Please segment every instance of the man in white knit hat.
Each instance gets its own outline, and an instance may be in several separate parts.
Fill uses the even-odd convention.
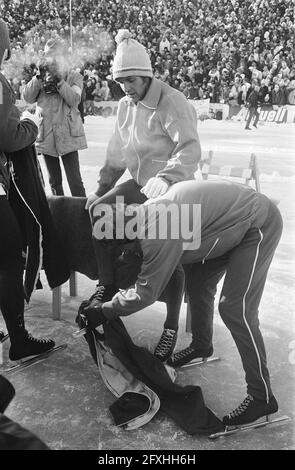
[[[97,204],[115,204],[117,196],[123,196],[126,204],[141,203],[165,194],[169,187],[177,182],[193,179],[201,156],[201,151],[197,128],[197,118],[195,110],[182,93],[153,77],[153,73],[150,59],[145,47],[133,38],[128,30],[120,30],[116,38],[117,49],[113,65],[113,78],[120,83],[126,95],[119,102],[115,130],[108,145],[105,163],[100,170],[97,191],[88,197],[86,209],[90,209],[90,215]],[[176,341],[179,311],[183,294],[184,278],[183,270],[180,266],[171,278],[171,286],[167,309],[167,316],[163,334],[155,353],[161,360],[166,360],[172,352]],[[100,285],[104,285],[104,300],[111,298],[116,290],[114,279],[113,258],[102,243],[96,241],[95,245]],[[132,178],[126,182],[114,187],[127,168]]]

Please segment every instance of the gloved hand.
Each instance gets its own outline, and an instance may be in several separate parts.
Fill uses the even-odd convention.
[[[39,129],[41,120],[39,115],[30,113],[29,111],[24,111],[21,116],[21,120],[29,120],[33,122],[38,128]]]
[[[166,193],[169,187],[169,184],[161,178],[159,177],[153,177],[148,180],[148,181],[145,186],[141,189],[141,193],[142,193],[149,199],[155,198],[160,196]]]
[[[97,194],[93,193],[92,193],[88,196],[87,201],[85,206],[85,210],[89,210],[90,206],[98,199],[99,199],[99,196]]]
[[[80,329],[86,328],[91,330],[96,328],[106,322],[106,319],[102,312],[102,303],[98,303],[93,307],[89,307],[89,301],[83,301],[79,308],[78,314],[75,321],[78,325]]]

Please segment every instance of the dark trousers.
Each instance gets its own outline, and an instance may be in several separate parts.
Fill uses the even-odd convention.
[[[164,326],[166,328],[177,329],[181,304],[184,290],[184,271],[180,264],[173,274],[164,292],[162,293],[161,300],[165,301],[167,305],[167,317]],[[121,184],[116,186],[96,201],[95,206],[98,204],[111,204],[116,202],[116,197],[120,196],[124,196],[124,204],[142,204],[148,199],[140,192],[141,188],[133,179],[131,179]],[[104,242],[95,239],[94,244],[94,248],[97,262],[99,279],[100,284],[105,285],[115,284],[114,261],[110,251],[106,249]]]
[[[249,128],[252,118],[255,117],[255,120],[253,125],[256,127],[258,123],[259,119],[259,115],[258,111],[256,107],[250,107],[249,110],[249,114],[248,119],[246,124],[246,128]]]
[[[78,151],[75,151],[61,156],[67,179],[72,196],[81,197],[85,197],[86,195],[80,171]],[[49,176],[49,181],[53,195],[64,195],[62,183],[62,174],[59,157],[55,157],[47,155],[43,155]]]
[[[192,346],[200,345],[206,347],[212,345],[212,323],[216,286],[225,271],[225,277],[219,303],[219,312],[224,322],[230,331],[239,351],[246,376],[247,392],[258,399],[267,400],[272,395],[264,343],[259,327],[258,312],[259,305],[263,292],[268,270],[282,231],[282,219],[279,211],[275,205],[271,203],[268,216],[264,224],[260,228],[256,227],[250,228],[239,245],[225,255],[217,259],[209,260],[205,264],[199,263],[185,267],[187,288],[192,316]]]
[[[1,221],[0,238],[0,309],[4,318],[8,332],[10,336],[11,342],[17,341],[19,335],[23,334],[24,322],[24,302],[23,279],[22,244],[20,229],[14,213],[8,201],[5,196],[0,196],[0,217]]]

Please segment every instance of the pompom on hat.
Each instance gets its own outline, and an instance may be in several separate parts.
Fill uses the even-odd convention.
[[[55,37],[57,38],[52,38],[47,41],[44,47],[44,53],[45,55],[49,55],[54,54],[58,52],[63,54],[66,50],[66,45],[64,41],[59,37]]]
[[[120,30],[115,38],[117,45],[117,49],[113,64],[113,69],[112,71],[114,80],[131,76],[137,76],[152,77],[153,73],[150,59],[145,47],[133,38],[129,30],[124,29]]]
[[[0,18],[0,63],[2,60],[3,56],[6,49],[8,50],[8,54],[7,59],[9,59],[11,55],[11,49],[9,37],[9,33],[8,28],[5,22]]]

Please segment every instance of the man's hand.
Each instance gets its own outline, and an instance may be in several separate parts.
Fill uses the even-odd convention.
[[[84,300],[80,306],[75,322],[78,324],[80,329],[88,329],[92,330],[103,324],[107,321],[103,313],[102,308],[103,303],[97,304],[93,307],[89,306],[89,302]]]
[[[30,113],[29,111],[25,111],[22,113],[21,120],[29,120],[33,122],[38,128],[39,130],[40,123],[40,119],[39,115]]]
[[[99,196],[97,194],[93,193],[88,196],[87,201],[85,206],[85,210],[89,210],[90,206],[98,199],[99,199]]]
[[[141,189],[141,193],[142,193],[149,199],[156,198],[166,193],[169,187],[169,184],[159,177],[153,177],[148,180],[148,181],[145,186]]]

